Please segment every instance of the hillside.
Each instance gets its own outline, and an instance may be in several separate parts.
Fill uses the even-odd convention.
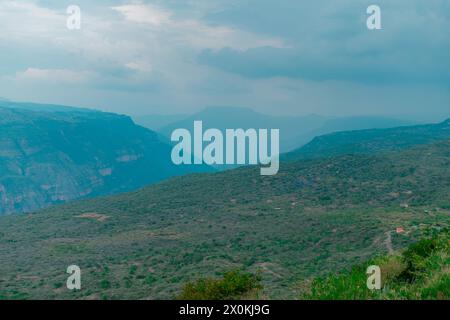
[[[319,276],[363,262],[374,256],[401,248],[421,237],[420,225],[446,226],[450,212],[450,142],[445,141],[406,150],[373,155],[344,155],[321,159],[305,160],[282,164],[280,174],[270,177],[261,177],[257,168],[244,168],[220,173],[183,176],[130,193],[57,206],[32,215],[0,217],[0,285],[2,298],[135,299],[172,298],[179,294],[183,284],[201,277],[217,275],[234,268],[243,268],[251,272],[261,271],[265,298],[296,298],[299,294],[298,283],[313,276]],[[83,270],[83,291],[70,293],[63,287],[67,277],[64,270],[71,264],[78,264]],[[406,235],[397,235],[391,231],[400,226],[406,230]]]
[[[376,116],[355,116],[351,117],[337,117],[327,118],[325,122],[318,127],[310,131],[300,133],[295,139],[297,144],[293,147],[300,147],[308,143],[316,137],[343,131],[356,131],[370,129],[384,129],[410,125],[414,124],[413,122],[386,117]]]
[[[410,126],[404,126],[392,128],[359,130],[338,132],[315,137],[311,142],[300,148],[284,155],[284,160],[290,160],[314,158],[346,154],[371,154],[383,151],[391,151],[407,149],[412,146],[450,139],[450,118],[440,123]]]
[[[413,300],[450,300],[450,275],[449,270],[450,236],[449,229],[441,229],[423,231],[432,234],[423,237],[419,242],[410,245],[407,249],[389,256],[383,256],[377,257],[361,265],[355,266],[350,270],[343,270],[338,274],[331,274],[322,278],[317,278],[312,281],[303,283],[303,290],[299,299],[346,300],[365,300],[369,299],[400,300],[408,299]],[[375,265],[379,266],[381,273],[381,290],[369,290],[365,284],[368,276],[366,272],[367,267]]]
[[[54,110],[49,106],[32,105],[28,110],[17,108],[0,108],[0,214],[33,211],[51,204],[60,203],[75,199],[132,190],[166,178],[186,173],[190,170],[210,170],[204,167],[175,167],[170,160],[171,146],[160,141],[155,133],[147,129],[135,125],[130,118],[114,114],[60,107]]]
[[[420,240],[397,252],[393,252],[389,255],[381,255],[367,261],[365,263],[331,273],[327,276],[309,279],[299,283],[299,300],[373,300],[377,299],[388,300],[450,300],[450,275],[449,271],[450,235],[448,228],[426,226],[418,231],[423,235]],[[225,272],[222,277],[201,277],[184,285],[181,292],[176,299],[185,300],[234,300],[238,299],[251,300],[264,298],[260,272],[253,274],[236,269]],[[369,279],[375,267],[379,267],[379,288],[368,288],[368,283],[374,286],[373,279]]]

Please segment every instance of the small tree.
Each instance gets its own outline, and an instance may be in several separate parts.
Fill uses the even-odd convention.
[[[199,279],[196,281],[185,284],[180,295],[179,295],[178,299],[183,300],[228,300],[237,299],[244,294],[252,290],[261,289],[262,287],[260,283],[261,279],[260,276],[238,270],[233,270],[224,274],[223,279],[205,278]]]

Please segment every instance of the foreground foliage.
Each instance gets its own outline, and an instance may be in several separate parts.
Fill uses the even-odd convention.
[[[300,299],[337,299],[341,300],[356,299],[435,299],[446,300],[450,299],[450,238],[448,229],[444,229],[439,233],[413,244],[400,254],[376,258],[362,265],[355,267],[350,271],[338,275],[333,274],[326,277],[315,279],[311,284],[305,284],[306,289]],[[382,290],[369,290],[366,285],[367,275],[366,270],[369,265],[380,265],[382,277]]]
[[[178,298],[182,300],[229,300],[241,298],[245,294],[253,290],[261,289],[261,283],[260,285],[261,278],[260,276],[238,270],[234,270],[225,273],[222,279],[210,278],[201,278],[196,281],[187,283],[183,288],[181,293]]]

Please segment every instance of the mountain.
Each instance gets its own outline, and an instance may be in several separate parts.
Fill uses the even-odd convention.
[[[311,142],[300,148],[283,156],[285,160],[295,160],[299,159],[323,157],[345,154],[368,153],[376,153],[382,151],[392,151],[405,149],[415,145],[425,144],[446,139],[450,139],[450,118],[440,123],[423,125],[407,126],[383,129],[375,129],[351,131],[339,132],[315,137]]]
[[[294,140],[300,133],[310,131],[320,126],[325,122],[325,118],[315,115],[311,115],[303,117],[273,116],[258,113],[249,108],[237,107],[224,107],[218,106],[214,107],[209,107],[199,112],[184,119],[170,124],[158,130],[169,139],[174,129],[185,128],[192,131],[194,121],[199,120],[203,121],[203,126],[205,130],[211,128],[216,128],[224,132],[227,129],[248,129],[252,128],[257,129],[280,129],[280,149],[282,153],[289,150],[294,146],[299,146]]]
[[[98,112],[98,111],[91,109],[76,107],[62,105],[48,104],[42,104],[27,102],[15,102],[5,99],[0,99],[0,107],[3,108],[16,109],[32,111],[37,112],[79,112],[77,113],[84,112],[82,113],[91,112]]]
[[[352,117],[333,118],[326,121],[322,127],[318,129],[314,134],[316,136],[339,131],[351,131],[367,129],[383,129],[393,127],[405,126],[412,123],[409,121],[401,120],[393,118],[386,117],[372,116],[354,116]]]
[[[58,107],[29,104],[9,104],[7,108],[0,107],[0,214],[32,211],[53,204],[84,197],[90,197],[132,190],[167,178],[198,170],[211,170],[205,166],[178,167],[172,164],[170,157],[171,146],[159,140],[156,133],[134,124],[129,117],[113,114],[67,107]]]
[[[291,151],[311,141],[314,137],[325,134],[337,131],[365,129],[374,128],[385,128],[411,124],[411,122],[383,117],[368,116],[362,117],[353,117],[333,118],[315,115],[301,116],[272,116],[263,114],[256,112],[249,108],[217,106],[215,107],[209,107],[193,115],[185,117],[179,120],[157,129],[157,131],[170,139],[171,133],[176,129],[181,128],[185,128],[192,131],[193,122],[197,120],[202,120],[205,129],[212,128],[216,128],[221,130],[242,128],[247,129],[251,128],[258,129],[280,129],[280,148],[281,152],[286,152]],[[139,122],[145,126],[151,128],[156,126],[146,125],[145,121]],[[159,117],[155,117],[155,122],[159,121]],[[147,122],[151,117],[149,115]]]
[[[382,129],[391,128],[415,124],[412,121],[395,119],[395,118],[372,116],[353,116],[355,117],[328,118],[321,126],[307,132],[303,132],[294,138],[296,142],[295,148],[300,147],[309,142],[314,138],[320,136],[327,134],[344,131],[351,131],[369,129]]]
[[[423,225],[446,226],[450,210],[450,141],[446,140],[404,150],[373,154],[342,155],[282,163],[280,172],[274,176],[261,176],[258,167],[246,167],[213,174],[196,174],[174,178],[133,192],[55,206],[34,214],[0,217],[0,298],[81,299],[149,299],[172,298],[178,295],[184,284],[201,277],[217,275],[238,267],[253,272],[260,270],[265,298],[285,299],[298,297],[298,282],[309,278],[348,268],[378,255],[402,248],[418,239],[417,229]],[[77,264],[82,270],[82,291],[72,292],[65,289],[67,266]],[[395,233],[395,227],[402,227],[407,232],[401,236]]]

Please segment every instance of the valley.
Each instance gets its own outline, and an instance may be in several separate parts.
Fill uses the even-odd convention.
[[[448,225],[450,210],[449,141],[417,146],[403,151],[387,152],[374,155],[343,155],[320,159],[293,161],[282,165],[278,176],[260,177],[258,168],[249,167],[214,174],[197,174],[175,178],[134,192],[56,206],[34,214],[4,217],[0,218],[0,283],[2,298],[91,299],[171,299],[178,295],[183,284],[204,276],[217,276],[233,268],[241,268],[253,272],[261,272],[264,290],[260,298],[292,299],[298,296],[301,285],[308,278],[344,269],[380,254],[387,254],[386,233],[400,226],[406,230],[406,234],[392,234],[392,249],[398,250],[421,237],[419,225],[443,227]],[[74,293],[65,289],[65,269],[72,264],[80,265],[83,275],[83,290]]]
[[[147,313],[162,313],[165,318],[290,318],[281,313],[300,315],[309,308],[315,314],[325,311],[349,315],[348,303],[329,300],[364,300],[373,311],[373,300],[450,300],[450,25],[450,1],[380,1],[374,5],[366,1],[220,0],[187,1],[135,0],[82,1],[61,6],[61,1],[28,0],[0,0],[0,304],[13,300],[44,301],[77,300],[144,300]],[[421,304],[398,303],[403,317]],[[131,309],[107,303],[109,312],[129,314]],[[384,316],[393,312],[380,310],[391,301],[375,306]],[[12,312],[21,311],[13,301]]]

